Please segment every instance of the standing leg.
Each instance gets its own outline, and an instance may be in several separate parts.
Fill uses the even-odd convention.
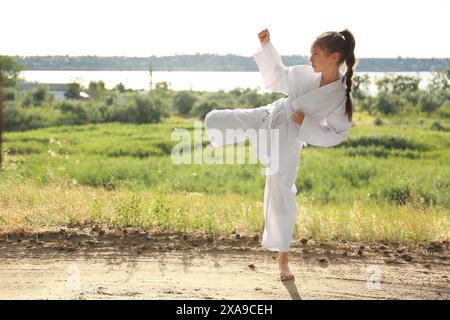
[[[294,275],[292,273],[289,268],[288,261],[288,252],[279,252],[279,261],[280,279],[281,281],[292,280],[294,279]]]
[[[279,127],[279,140],[277,141],[279,154],[279,168],[275,174],[266,175],[266,182],[264,196],[264,214],[265,226],[261,243],[263,247],[269,250],[280,252],[279,266],[281,280],[287,280],[292,278],[288,265],[288,252],[292,239],[292,235],[296,217],[296,208],[295,197],[297,191],[295,185],[300,154],[303,143],[296,140],[299,127],[290,119]],[[212,110],[205,118],[205,124],[208,136],[212,145],[216,147],[235,142],[234,139],[227,142],[225,131],[229,129],[240,130],[259,129],[269,113],[274,107],[270,105],[254,109]],[[215,137],[213,130],[220,134]]]
[[[297,190],[295,184],[300,156],[303,143],[296,140],[296,125],[293,121],[280,128],[279,133],[280,138],[279,141],[279,168],[276,174],[266,176],[266,181],[264,197],[264,212],[265,226],[261,244],[266,249],[279,252],[279,258],[280,280],[286,280],[293,279],[293,276],[288,267],[288,253],[292,240],[292,236],[296,218],[297,209],[295,199]]]
[[[293,229],[295,222],[297,209],[295,199],[297,190],[295,184],[300,155],[300,150],[281,142],[280,149],[280,160],[279,169],[276,174],[266,176],[266,180],[264,196],[264,210],[265,226],[261,245],[269,250],[284,252],[288,251],[291,243]]]

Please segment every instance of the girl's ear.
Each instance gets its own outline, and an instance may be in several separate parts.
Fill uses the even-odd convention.
[[[331,59],[337,62],[338,61],[339,61],[340,56],[338,52],[335,52],[331,54],[330,57]]]

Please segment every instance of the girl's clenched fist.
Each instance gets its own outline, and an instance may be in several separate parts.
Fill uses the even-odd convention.
[[[258,37],[261,43],[262,46],[270,41],[270,34],[268,29],[265,29],[258,33]]]

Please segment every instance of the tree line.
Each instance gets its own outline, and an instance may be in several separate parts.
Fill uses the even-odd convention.
[[[19,56],[15,57],[18,63],[24,65],[26,70],[70,70],[147,71],[150,65],[153,71],[257,71],[257,67],[252,57],[248,57],[232,55],[197,54],[195,55],[183,55],[156,57],[157,56],[141,57],[116,57],[82,56]],[[433,71],[442,70],[450,67],[450,58],[432,58],[428,59],[408,58],[396,57],[398,58],[360,58],[356,67],[357,71],[366,72],[408,72]],[[309,64],[307,56],[292,55],[290,56],[283,56],[284,63],[288,66],[302,64]]]

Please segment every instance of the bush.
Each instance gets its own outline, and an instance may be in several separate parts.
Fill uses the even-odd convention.
[[[17,93],[17,91],[13,88],[3,88],[4,101],[14,101],[16,97]]]
[[[381,126],[383,123],[382,119],[378,117],[377,116],[374,120],[374,125],[377,126]]]
[[[376,97],[370,96],[366,96],[361,100],[357,100],[355,104],[358,105],[361,110],[366,111],[370,114],[376,113],[375,112],[377,108],[376,107],[377,100]]]
[[[6,131],[10,131],[21,130],[22,126],[24,126],[26,122],[26,113],[24,109],[17,103],[13,102],[6,102],[5,105],[4,109],[5,129]]]
[[[18,131],[27,130],[46,127],[56,125],[57,121],[60,116],[59,111],[51,108],[23,108],[19,103],[15,102],[10,102],[5,104],[4,114],[5,118],[5,127],[6,131]]]
[[[56,120],[59,113],[53,109],[47,108],[31,108],[26,110],[26,114],[28,122],[26,128],[23,128],[27,130],[49,127],[55,125]]]
[[[50,94],[48,90],[48,87],[44,85],[39,85],[39,86],[32,90],[32,93],[33,105],[37,106],[41,106],[45,101],[47,101],[50,96]]]
[[[256,90],[247,90],[241,95],[240,100],[240,107],[247,107],[255,108],[263,105],[262,98],[262,96],[257,93]]]
[[[200,118],[202,120],[204,120],[206,116],[207,113],[214,109],[218,109],[219,108],[217,103],[215,101],[207,102],[209,101],[205,101],[201,103],[194,109],[194,114]]]
[[[431,130],[442,131],[449,131],[450,129],[447,128],[443,126],[442,125],[439,121],[434,121],[431,126],[430,128]]]
[[[384,149],[391,150],[415,150],[422,151],[430,148],[426,145],[421,144],[413,140],[395,136],[387,136],[375,135],[373,136],[361,136],[353,138],[351,137],[341,145],[347,148],[348,147],[361,147],[365,148],[373,146],[374,147],[380,147]]]
[[[159,100],[157,102],[149,97],[135,96],[134,98],[134,102],[136,106],[137,113],[135,123],[159,123],[163,114],[162,112],[161,103]]]
[[[22,100],[21,98],[22,104],[22,106],[27,108],[30,107],[39,107],[43,106],[45,102],[54,100],[53,99],[53,95],[48,91],[48,87],[44,85],[38,85],[37,87],[31,90],[28,90],[21,92]]]
[[[418,186],[411,182],[400,180],[399,184],[387,188],[384,192],[385,199],[389,202],[401,206],[407,204],[412,204],[414,207],[421,208],[435,204],[437,200],[436,196],[429,191],[422,190],[420,186]]]
[[[80,125],[82,124],[103,122],[101,111],[99,110],[98,105],[96,107],[89,103],[78,101],[74,101],[66,100],[59,103],[58,108],[62,113],[63,115],[60,120],[60,124]]]
[[[141,124],[144,123],[159,123],[163,117],[168,116],[165,104],[161,100],[150,95],[144,96],[134,95],[132,96],[127,96],[124,103],[116,103],[109,108],[107,117],[107,121],[137,123]]]
[[[441,107],[436,110],[436,113],[439,117],[444,118],[450,118],[450,102],[448,101],[446,101]]]
[[[382,113],[388,115],[388,114],[392,114],[398,112],[399,108],[398,102],[394,98],[392,95],[379,93],[377,96],[376,104],[375,105],[377,110]]]
[[[180,114],[185,115],[189,114],[191,111],[196,98],[191,92],[187,91],[180,91],[175,95],[174,100],[174,107]]]
[[[392,187],[385,191],[385,196],[387,201],[398,205],[404,205],[409,202],[411,202],[413,198],[411,186],[407,185],[408,184],[404,184],[400,186],[396,186]]]
[[[427,93],[422,94],[419,99],[419,104],[421,108],[422,111],[427,113],[431,113],[435,111],[441,106],[441,102],[439,98],[435,95],[427,92]]]

